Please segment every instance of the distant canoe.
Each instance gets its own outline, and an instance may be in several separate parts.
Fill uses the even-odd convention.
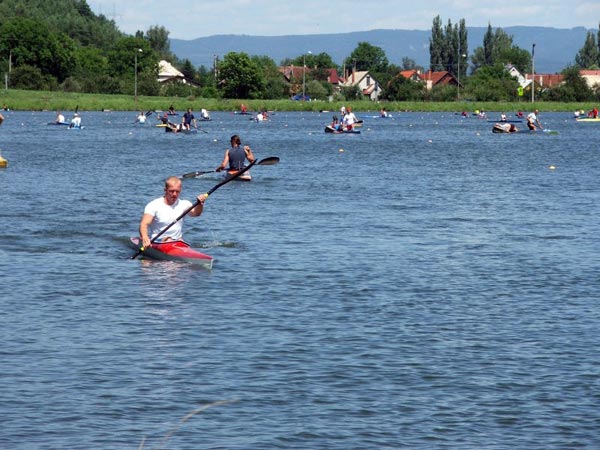
[[[333,126],[328,125],[327,127],[326,125],[324,130],[326,133],[337,134],[360,134],[361,132],[362,131],[353,129],[349,130],[337,130],[332,127]]]
[[[185,129],[175,130],[170,127],[165,127],[165,132],[167,132],[179,134],[181,133],[186,134],[192,134],[197,133],[197,129],[194,128],[190,129]]]

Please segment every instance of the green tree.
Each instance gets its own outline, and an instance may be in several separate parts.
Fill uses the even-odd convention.
[[[197,83],[205,88],[210,86],[216,89],[215,84],[214,71],[209,69],[203,65],[198,68],[196,72],[196,77],[195,79]]]
[[[118,40],[113,50],[108,54],[109,70],[109,75],[120,77],[127,75],[133,80],[136,60],[137,58],[137,65],[138,73],[147,70],[157,70],[157,56],[152,50],[147,40],[137,37],[125,37]]]
[[[1,0],[0,5],[0,25],[18,19],[28,19],[45,23],[48,28],[56,33],[63,33],[83,46],[94,46],[106,50],[111,49],[117,39],[123,35],[116,27],[115,23],[102,15],[95,16],[85,0],[46,0],[42,1],[22,0]]]
[[[50,78],[44,76],[39,68],[26,64],[22,64],[11,72],[10,83],[13,88],[28,90],[53,90],[55,87],[56,81],[50,77]]]
[[[327,100],[327,96],[331,94],[332,90],[325,87],[322,83],[317,80],[309,80],[306,85],[306,94],[313,99]]]
[[[145,36],[149,43],[151,48],[158,54],[160,59],[173,60],[173,55],[170,49],[169,32],[165,27],[161,26],[152,26],[146,31]]]
[[[544,99],[554,101],[579,102],[595,100],[593,91],[588,86],[586,81],[580,74],[580,69],[577,65],[573,65],[566,68],[561,72],[563,76],[563,83],[551,89],[544,93]]]
[[[44,23],[30,19],[15,19],[4,23],[0,28],[0,58],[8,60],[10,57],[13,67],[24,65],[36,67],[43,73],[51,75],[61,82],[69,76],[76,63],[73,56],[74,44],[72,40],[61,33],[53,33]]]
[[[330,55],[324,52],[317,54],[307,53],[303,55],[298,56],[293,59],[285,58],[281,63],[282,66],[287,66],[291,65],[303,67],[302,66],[305,60],[307,68],[316,69],[323,69],[338,68],[337,64],[333,61]]]
[[[229,52],[224,56],[223,61],[218,62],[218,72],[219,76],[218,87],[224,98],[241,99],[246,99],[259,98],[259,94],[263,91],[265,80],[259,67],[257,67],[246,53]]]
[[[108,59],[100,49],[93,47],[79,47],[74,51],[75,67],[73,71],[73,75],[80,79],[87,78],[93,78],[99,76],[108,74],[109,70],[109,64]]]
[[[594,69],[598,67],[600,60],[600,53],[599,46],[597,42],[593,32],[588,31],[585,42],[582,48],[580,49],[575,58],[576,65],[583,69]],[[599,33],[599,40],[600,38],[600,31]]]
[[[417,65],[416,61],[412,59],[407,57],[403,57],[402,59],[402,63],[401,70],[419,70],[423,71],[423,67]]]
[[[389,64],[389,62],[385,53],[380,47],[374,46],[367,42],[359,42],[357,46],[345,60],[344,64],[349,67],[355,67],[357,71],[384,72]]]
[[[106,81],[109,76],[109,63],[107,58],[102,50],[94,47],[79,47],[74,51],[75,67],[73,71],[73,83],[68,86],[63,87],[64,90],[78,91],[90,93],[115,93],[112,84],[107,92],[102,88],[107,85]],[[79,89],[75,88],[79,85]]]
[[[503,65],[499,63],[492,66],[487,66],[479,68],[472,76],[468,78],[465,84],[465,95],[478,101],[511,101],[516,100],[517,96],[518,83],[516,78],[512,77]]]
[[[182,64],[180,68],[180,70],[187,79],[194,80],[196,79],[196,71],[193,65],[190,60],[186,58],[187,59],[184,59]]]
[[[289,97],[289,85],[285,80],[274,60],[268,56],[264,55],[255,55],[251,57],[251,61],[256,67],[260,68],[265,81],[259,97],[266,99],[272,99],[285,98]]]
[[[432,71],[448,71],[456,77],[459,76],[458,71],[461,72],[460,76],[465,76],[467,64],[463,62],[466,60],[462,55],[468,55],[467,30],[465,20],[461,19],[458,24],[453,25],[449,19],[445,28],[442,28],[440,16],[436,16],[434,19],[430,41],[430,67]]]
[[[468,44],[468,33],[465,19],[460,19],[458,27],[458,39],[457,58],[459,58],[459,62],[457,66],[457,71],[459,79],[465,79],[468,66],[466,59],[469,55]]]
[[[352,85],[354,86],[343,87],[341,90],[341,94],[345,100],[351,101],[356,100],[360,100],[362,97],[362,93],[360,89],[357,85]]]
[[[386,100],[395,101],[408,101],[421,100],[423,97],[424,87],[423,83],[412,81],[399,74],[389,81],[385,86],[382,93],[382,98]]]
[[[598,56],[597,64],[600,68],[600,22],[599,24],[597,36],[597,40]]]
[[[443,58],[445,46],[445,39],[440,16],[438,15],[433,20],[433,22],[430,40],[430,69],[433,71],[440,71],[445,69],[446,64]]]
[[[479,68],[487,66],[493,66],[497,64],[512,64],[521,72],[528,71],[531,67],[531,56],[529,52],[518,47],[513,44],[513,37],[500,28],[493,31],[489,23],[483,42],[483,46],[475,49],[471,58],[472,68],[474,74]]]

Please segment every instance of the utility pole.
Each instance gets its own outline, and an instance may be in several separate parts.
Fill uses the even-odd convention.
[[[531,102],[534,103],[535,99],[535,69],[534,56],[535,46],[535,42],[532,46],[532,74],[531,95]]]

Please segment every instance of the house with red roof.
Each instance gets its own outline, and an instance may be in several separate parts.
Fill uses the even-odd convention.
[[[585,80],[588,86],[588,87],[592,88],[596,87],[600,87],[600,70],[580,70],[580,74]]]
[[[451,85],[456,86],[458,85],[458,81],[453,74],[447,71],[432,71],[430,70],[421,75],[421,78],[425,81],[427,90],[431,90],[434,86],[445,85]]]
[[[452,73],[445,71],[428,71],[422,74],[419,70],[413,69],[415,70],[405,70],[400,72],[398,76],[402,76],[410,80],[417,82],[421,82],[425,84],[427,90],[431,90],[434,86],[443,85],[450,85],[457,86],[459,83]]]
[[[541,89],[547,89],[555,87],[559,85],[563,82],[564,78],[562,74],[539,74],[537,73],[533,75],[533,78],[536,85]],[[525,74],[526,78],[530,83],[532,79],[532,75],[532,74]]]

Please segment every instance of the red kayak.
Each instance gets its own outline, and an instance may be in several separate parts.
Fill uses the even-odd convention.
[[[212,269],[213,262],[213,258],[192,248],[190,245],[183,241],[169,241],[161,243],[153,243],[150,248],[147,248],[141,253],[144,257],[157,260],[180,261],[203,266],[208,269]],[[130,247],[139,251],[141,246],[139,237],[131,237],[129,243]]]

